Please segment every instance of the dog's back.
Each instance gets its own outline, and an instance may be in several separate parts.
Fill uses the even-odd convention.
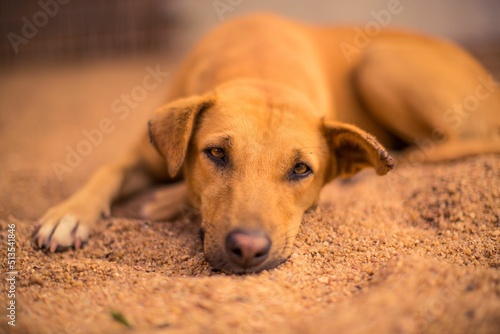
[[[204,93],[220,85],[232,80],[245,79],[256,79],[288,87],[304,94],[317,108],[319,114],[326,114],[331,108],[330,93],[327,88],[325,71],[320,59],[319,51],[306,26],[271,14],[256,14],[231,21],[217,28],[204,37],[200,43],[194,48],[182,67],[175,83],[171,99]]]
[[[458,47],[446,41],[402,30],[383,29],[375,35],[360,35],[360,29],[346,26],[334,27],[302,24],[270,14],[253,14],[229,22],[219,27],[207,35],[190,54],[178,76],[170,99],[204,93],[228,81],[245,78],[253,78],[283,85],[302,93],[315,105],[318,114],[334,120],[357,125],[375,136],[388,147],[395,148],[414,145],[419,141],[432,137],[434,131],[449,139],[476,142],[466,154],[500,151],[500,144],[491,144],[490,139],[498,140],[500,128],[500,94],[496,89],[489,74],[473,57]],[[485,84],[487,91],[475,99],[475,95]],[[452,111],[456,105],[462,106],[465,111]],[[453,152],[453,147],[447,147],[446,151]],[[428,155],[427,160],[437,160]],[[448,157],[461,156],[457,153]]]

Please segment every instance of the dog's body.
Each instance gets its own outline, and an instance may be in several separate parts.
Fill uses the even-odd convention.
[[[78,192],[66,201],[48,211],[35,235],[38,245],[54,251],[59,247],[81,246],[101,214],[109,212],[109,206],[116,197],[143,189],[159,180],[173,180],[181,170],[186,182],[144,209],[145,216],[152,218],[167,218],[174,215],[180,203],[187,201],[201,212],[205,255],[213,266],[228,272],[251,272],[274,267],[285,260],[289,255],[304,212],[316,203],[322,186],[336,176],[348,176],[365,167],[374,167],[379,175],[386,174],[393,166],[392,160],[381,144],[365,131],[374,135],[388,148],[400,148],[403,143],[410,146],[409,159],[430,161],[457,158],[465,155],[500,151],[500,95],[485,70],[469,55],[451,44],[422,36],[393,31],[383,31],[365,48],[352,51],[348,60],[340,45],[354,41],[356,32],[350,28],[324,28],[307,26],[269,15],[258,15],[235,20],[220,27],[210,34],[195,48],[178,73],[167,104],[154,115],[149,124],[150,143],[146,136],[136,148],[117,162],[104,167]],[[412,155],[411,145],[423,141],[432,143],[432,149]],[[466,104],[478,100],[472,109]]]

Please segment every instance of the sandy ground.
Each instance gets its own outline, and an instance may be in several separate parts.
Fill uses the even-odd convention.
[[[142,83],[147,66],[155,67],[160,58],[97,64],[80,68],[27,69],[3,72],[0,84],[0,181],[1,271],[7,272],[7,226],[14,223],[17,246],[16,311],[16,328],[7,325],[7,283],[0,285],[0,332],[27,333],[429,333],[500,333],[500,155],[488,155],[432,165],[401,166],[385,178],[368,171],[348,181],[336,181],[324,189],[321,206],[306,215],[290,260],[276,269],[246,276],[225,275],[211,269],[204,259],[198,237],[198,222],[188,216],[173,222],[152,222],[122,218],[148,197],[144,194],[116,207],[113,218],[102,220],[87,246],[82,250],[48,255],[31,247],[30,238],[36,219],[50,206],[65,198],[81,185],[96,167],[125,150],[138,136],[150,111],[160,104],[168,84],[167,78],[121,120],[111,107],[113,101]],[[81,131],[96,128],[103,118],[109,118],[115,127],[79,164],[59,180],[53,168],[53,162],[65,163],[67,147],[74,148],[85,138]],[[161,70],[170,71],[168,63]]]

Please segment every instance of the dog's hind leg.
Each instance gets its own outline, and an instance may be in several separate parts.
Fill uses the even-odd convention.
[[[354,72],[354,85],[359,97],[372,115],[384,126],[407,142],[410,146],[408,154],[412,161],[431,161],[453,159],[474,154],[500,152],[500,93],[492,77],[483,67],[464,51],[453,45],[423,37],[414,38],[396,38],[374,41],[361,60]]]
[[[33,234],[33,240],[36,246],[54,251],[64,249],[73,246],[78,249],[87,240],[92,229],[102,215],[108,215],[112,201],[117,198],[127,195],[145,188],[164,176],[161,171],[167,169],[162,164],[162,159],[149,143],[145,135],[139,145],[133,150],[129,152],[115,162],[100,168],[81,189],[66,200],[48,210],[40,220],[40,225]]]

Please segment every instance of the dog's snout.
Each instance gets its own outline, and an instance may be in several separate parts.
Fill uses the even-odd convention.
[[[244,268],[250,268],[258,265],[265,261],[271,247],[271,241],[268,236],[261,232],[257,231],[247,231],[238,229],[229,233],[226,238],[226,251],[231,262]]]

